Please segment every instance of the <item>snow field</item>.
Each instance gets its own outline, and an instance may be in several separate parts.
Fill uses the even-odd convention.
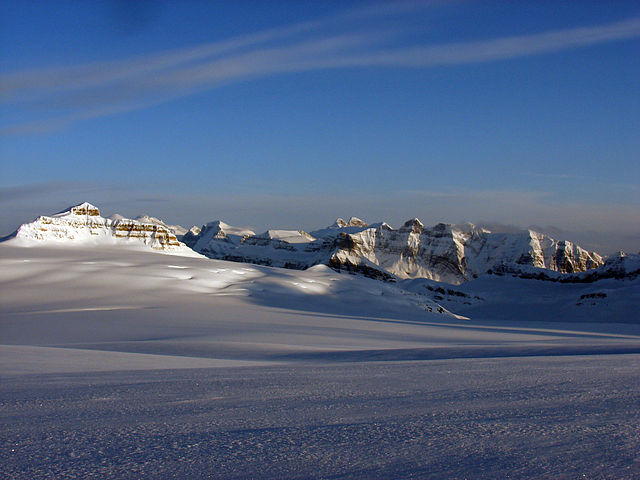
[[[455,290],[485,299],[469,306],[466,297],[445,292],[442,303],[453,310],[468,307],[469,319],[426,310],[438,306],[423,283],[395,285],[335,272],[323,266],[295,271],[161,253],[122,246],[24,247],[0,243],[0,462],[6,479],[78,478],[124,479],[129,478],[281,478],[527,478],[640,478],[640,408],[640,324],[632,322],[634,311],[618,307],[638,294],[636,281],[604,280],[612,310],[589,305],[591,313],[608,312],[604,323],[565,321],[544,315],[585,291],[583,287],[501,277],[479,279]],[[564,312],[583,311],[575,305]]]
[[[422,362],[354,363],[330,366],[306,365],[34,375],[4,378],[0,394],[1,438],[0,458],[6,479],[71,478],[137,479],[142,478],[264,478],[268,479],[335,478],[573,479],[638,478],[640,469],[637,446],[640,442],[639,355],[451,360]]]

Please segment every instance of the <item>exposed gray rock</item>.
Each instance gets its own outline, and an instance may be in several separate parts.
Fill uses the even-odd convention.
[[[558,241],[531,230],[514,233],[494,233],[470,224],[459,226],[441,223],[427,229],[417,218],[406,221],[398,230],[385,223],[369,225],[353,216],[348,223],[339,217],[333,225],[313,232],[272,230],[259,235],[245,231],[230,238],[225,232],[235,228],[216,221],[204,227],[199,234],[185,234],[185,241],[200,253],[215,258],[289,268],[304,269],[317,264],[325,264],[334,269],[360,273],[367,276],[389,280],[397,278],[424,278],[456,284],[469,280],[492,269],[508,268],[512,271],[534,267],[560,273],[575,273],[595,268],[603,264],[602,257],[566,241]]]

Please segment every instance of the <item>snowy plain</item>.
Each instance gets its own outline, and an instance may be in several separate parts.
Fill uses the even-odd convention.
[[[298,271],[206,259],[195,254],[164,254],[131,245],[38,246],[5,242],[0,245],[0,362],[1,465],[7,478],[640,478],[640,323],[630,301],[625,309],[592,307],[597,322],[589,322],[588,314],[569,319],[532,314],[523,298],[527,283],[519,283],[505,309],[490,301],[458,315],[444,311],[427,295],[391,284],[335,272],[322,265]],[[638,294],[637,282],[626,284],[626,299]],[[578,292],[559,285],[572,300]],[[539,282],[530,295],[542,295]],[[461,305],[442,303],[453,312]]]

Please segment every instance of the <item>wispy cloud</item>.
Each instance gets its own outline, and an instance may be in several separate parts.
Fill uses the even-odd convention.
[[[538,34],[505,37],[489,40],[430,46],[421,46],[389,50],[352,58],[344,59],[354,65],[421,67],[475,63],[508,59],[538,54],[550,53],[575,48],[639,37],[640,33],[640,18],[633,18],[624,21],[598,26],[551,31]]]
[[[6,136],[55,130],[75,122],[139,109],[239,82],[287,73],[357,67],[418,68],[496,61],[547,53],[640,37],[640,17],[609,24],[550,31],[536,34],[504,37],[469,42],[429,45],[398,43],[400,31],[379,28],[374,22],[357,22],[364,17],[380,18],[392,14],[401,16],[434,3],[410,2],[392,8],[384,4],[345,12],[340,15],[265,31],[226,40],[117,61],[102,62],[43,70],[14,72],[0,75],[0,92],[3,104],[18,114],[0,130]],[[20,123],[15,117],[30,119]]]

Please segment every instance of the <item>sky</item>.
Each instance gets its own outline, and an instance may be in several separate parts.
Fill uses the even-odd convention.
[[[262,232],[268,228],[316,229],[354,215],[372,223],[384,220],[396,227],[416,216],[426,224],[471,222],[505,230],[532,226],[605,254],[640,249],[640,2],[628,1],[462,1],[347,2],[257,1],[217,2],[141,0],[26,2],[0,1],[0,235],[8,234],[23,223],[86,200],[98,206],[103,214],[150,215],[187,227],[218,219]]]

